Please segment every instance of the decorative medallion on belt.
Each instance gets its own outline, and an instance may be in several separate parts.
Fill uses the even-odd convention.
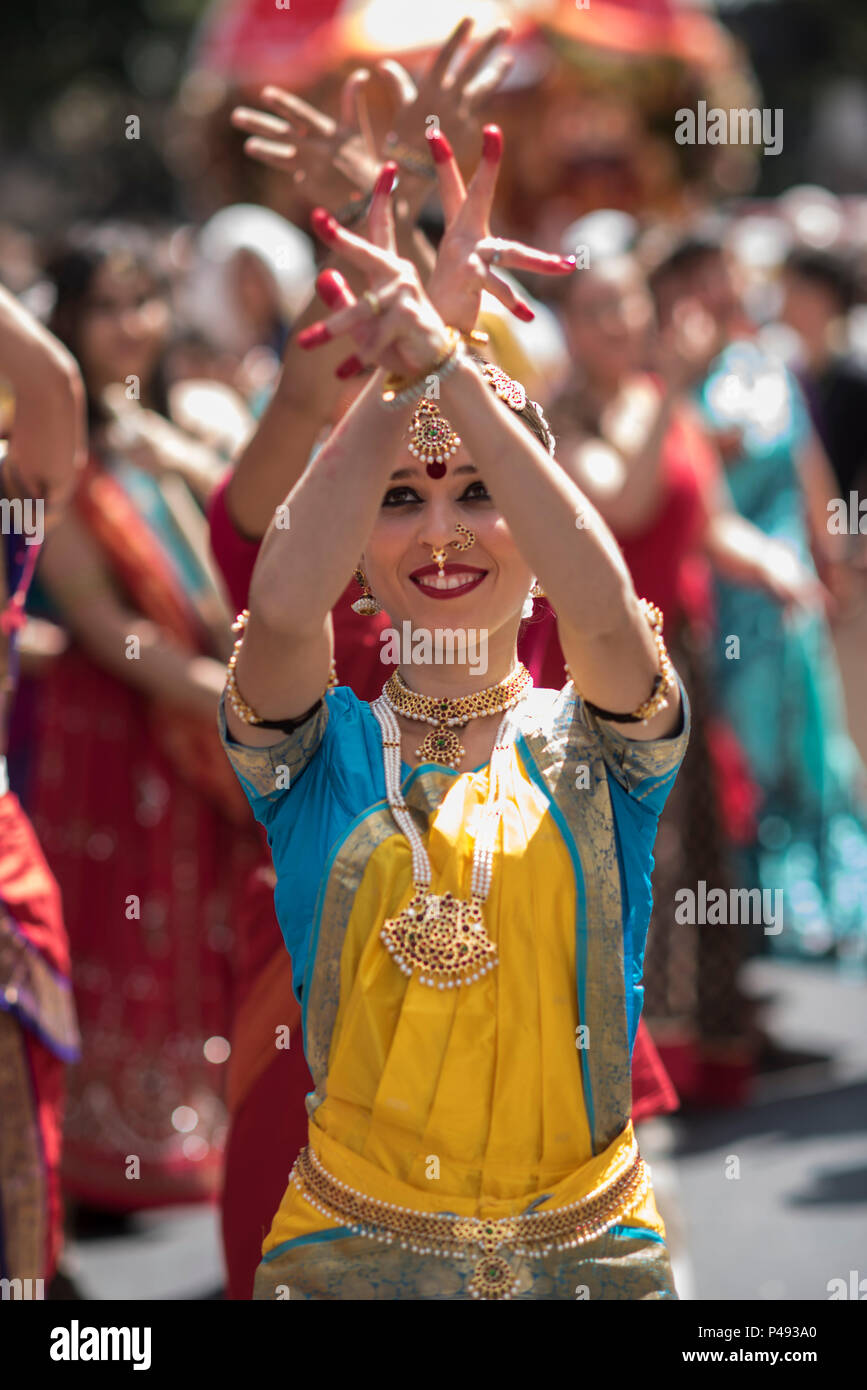
[[[482,1253],[474,1269],[468,1288],[472,1297],[486,1301],[509,1300],[517,1293],[520,1283],[507,1259],[498,1252],[500,1246],[516,1239],[518,1232],[518,1224],[507,1219],[496,1222],[470,1218],[457,1220],[454,1229],[454,1235],[458,1242],[481,1247]]]

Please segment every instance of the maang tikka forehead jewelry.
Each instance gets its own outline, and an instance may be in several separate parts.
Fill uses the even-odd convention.
[[[443,416],[434,402],[423,398],[418,404],[412,419],[409,446],[409,452],[425,464],[428,475],[433,478],[441,478],[446,472],[446,460],[456,453],[462,441],[447,419]]]

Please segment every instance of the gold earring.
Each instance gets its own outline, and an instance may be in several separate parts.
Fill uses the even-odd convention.
[[[362,616],[373,616],[382,611],[381,605],[369,588],[367,580],[362,570],[359,568],[354,571],[354,577],[363,590],[362,595],[355,601],[351,605],[353,611]]]
[[[534,581],[530,593],[532,597],[537,598],[546,597],[545,592],[538,581]]]

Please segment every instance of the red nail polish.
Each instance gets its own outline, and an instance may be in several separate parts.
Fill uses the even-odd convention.
[[[348,288],[347,284],[343,276],[333,269],[329,269],[322,272],[319,276],[316,283],[317,292],[322,300],[331,308],[342,308],[346,303]]]
[[[364,370],[364,364],[357,355],[352,355],[343,362],[336,370],[335,375],[341,379],[347,379],[357,375]]]
[[[513,311],[515,316],[525,322],[529,322],[535,320],[535,314],[529,306],[520,302]]]
[[[560,257],[559,268],[563,273],[570,273],[576,269],[577,263],[577,259],[574,255]]]
[[[338,230],[338,224],[334,217],[324,208],[315,208],[311,215],[311,224],[315,232],[326,242],[331,242],[335,240]]]
[[[306,350],[316,348],[331,340],[331,332],[324,323],[317,323],[299,332],[296,342],[299,347]]]
[[[384,196],[388,196],[393,190],[395,183],[398,167],[396,163],[389,162],[384,165],[377,178],[374,191],[375,195]]]
[[[502,158],[503,144],[503,137],[501,129],[495,125],[489,125],[484,128],[483,135],[483,157],[492,162],[497,162]]]
[[[453,151],[447,139],[440,129],[434,129],[427,137],[430,143],[432,155],[436,163],[441,164],[447,162],[453,158]]]

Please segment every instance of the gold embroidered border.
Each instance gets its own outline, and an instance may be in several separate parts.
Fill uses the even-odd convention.
[[[11,1014],[0,1011],[0,1207],[2,1211],[2,1240],[5,1265],[4,1275],[9,1278],[43,1278],[47,1235],[47,1201],[44,1162],[24,1038],[20,1024]]]

